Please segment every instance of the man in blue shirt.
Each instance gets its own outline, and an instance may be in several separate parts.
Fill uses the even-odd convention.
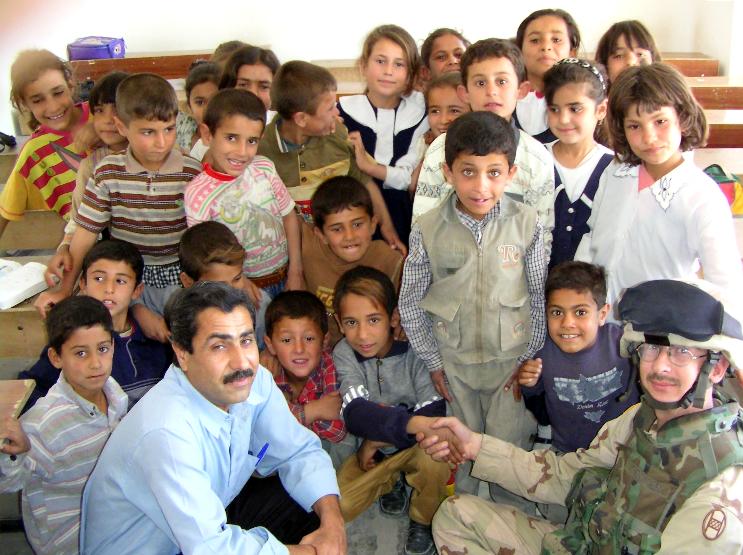
[[[251,306],[244,293],[223,284],[208,282],[176,293],[166,308],[165,317],[178,363],[169,368],[164,379],[146,394],[112,434],[86,486],[82,501],[81,552],[101,554],[231,553],[272,554],[346,554],[346,540],[334,470],[317,437],[294,418],[268,371],[259,366]],[[277,471],[283,487],[310,518],[311,508],[319,518],[319,528],[301,538],[303,544],[284,546],[262,523],[283,537],[293,537],[282,526],[298,527],[306,534],[307,523],[265,515],[255,515],[274,494],[267,492],[262,479],[255,478],[246,484],[254,471],[264,477]],[[225,508],[239,494],[242,506],[234,514],[250,514],[250,522],[239,521],[242,526],[227,523]],[[259,496],[250,496],[251,485],[258,483]]]

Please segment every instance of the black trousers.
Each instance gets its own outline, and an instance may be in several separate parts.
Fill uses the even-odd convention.
[[[226,509],[227,522],[248,529],[260,526],[267,528],[278,540],[287,545],[297,544],[306,535],[316,530],[320,524],[319,517],[313,512],[307,512],[291,498],[282,485],[278,475],[274,475],[265,478],[251,477],[241,491]]]

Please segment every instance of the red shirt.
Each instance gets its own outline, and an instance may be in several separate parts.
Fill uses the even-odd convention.
[[[323,351],[318,368],[310,374],[304,387],[295,400],[290,400],[293,392],[286,378],[285,371],[283,367],[275,378],[275,382],[281,391],[285,393],[290,410],[301,423],[300,415],[301,407],[311,401],[317,400],[324,395],[338,390],[339,386],[336,376],[336,372],[332,357],[329,352]],[[342,419],[318,420],[307,426],[322,439],[325,439],[333,443],[339,443],[346,435],[346,430]]]

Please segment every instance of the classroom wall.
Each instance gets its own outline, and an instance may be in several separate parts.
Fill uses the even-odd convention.
[[[456,27],[472,40],[493,36],[513,36],[520,21],[532,11],[551,4],[542,0],[523,0],[515,6],[508,2],[473,0],[459,0],[455,2],[379,0],[369,3],[344,0],[284,0],[276,3],[235,0],[160,2],[149,0],[126,0],[111,3],[110,11],[102,0],[74,0],[70,2],[55,0],[0,0],[0,130],[12,130],[8,99],[10,87],[8,82],[9,68],[17,51],[26,48],[46,48],[62,56],[66,56],[66,44],[77,37],[92,35],[125,37],[128,52],[211,49],[223,40],[240,39],[262,45],[271,45],[282,61],[297,58],[309,60],[353,58],[357,56],[365,33],[376,24],[394,22],[406,28],[421,42],[430,30],[440,26]],[[585,49],[592,52],[600,35],[614,20],[640,18],[650,29],[662,49],[668,51],[696,51],[699,43],[729,66],[731,40],[741,41],[731,30],[734,24],[730,17],[741,15],[740,0],[626,0],[620,1],[564,0],[556,5],[567,10],[576,18],[584,38]],[[700,41],[698,33],[706,33],[710,38]],[[735,59],[736,67],[743,72],[740,60]]]

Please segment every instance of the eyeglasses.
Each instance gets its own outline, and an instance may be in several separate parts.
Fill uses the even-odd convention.
[[[683,366],[698,359],[707,357],[707,353],[700,355],[694,355],[687,347],[681,346],[672,346],[664,347],[656,344],[642,343],[637,347],[637,351],[642,361],[647,362],[652,362],[658,359],[661,350],[665,349],[668,357],[671,363],[677,366]]]

